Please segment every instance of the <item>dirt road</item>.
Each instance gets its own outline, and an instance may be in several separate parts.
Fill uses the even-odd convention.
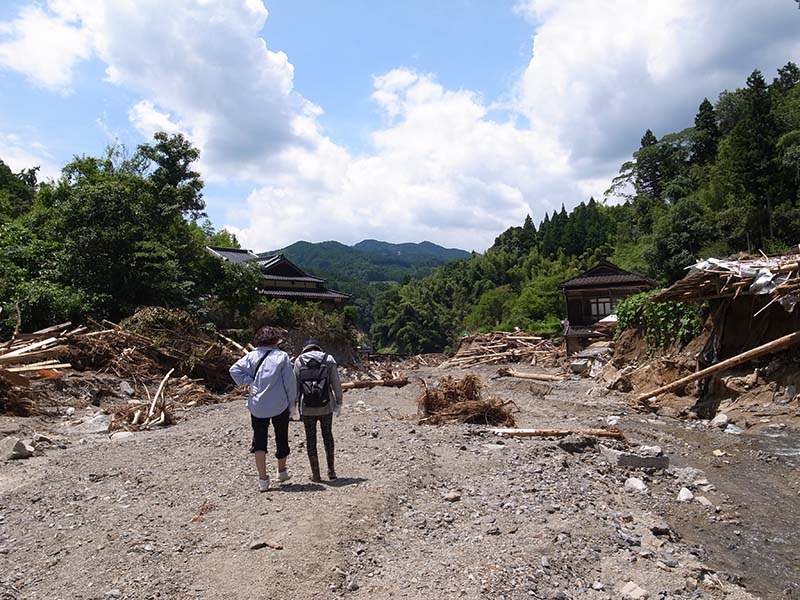
[[[738,450],[732,447],[718,469],[709,455],[707,435],[670,420],[630,414],[620,395],[596,393],[585,379],[548,385],[507,379],[489,381],[491,393],[517,402],[519,426],[596,427],[615,415],[633,443],[660,443],[676,465],[700,467],[717,490],[705,493],[713,506],[675,501],[682,484],[674,474],[628,470],[605,463],[595,447],[561,449],[556,440],[501,440],[480,426],[423,426],[412,419],[421,385],[347,392],[345,412],[335,424],[340,479],[334,483],[310,484],[299,424],[291,428],[293,482],[259,495],[248,449],[250,425],[242,402],[198,408],[174,428],[138,433],[127,441],[110,441],[104,436],[72,436],[58,431],[58,422],[49,423],[51,442],[43,456],[0,464],[0,598],[83,599],[128,598],[190,599],[327,598],[343,595],[367,598],[607,598],[634,597],[667,598],[746,598],[797,593],[800,577],[779,566],[797,550],[789,545],[771,575],[735,561],[745,550],[725,547],[725,536],[748,536],[747,506],[739,506],[733,482]],[[797,479],[785,483],[783,526],[798,528]],[[39,420],[17,420],[24,438],[45,427]],[[781,465],[741,452],[779,478]],[[627,478],[639,477],[648,488],[643,493],[624,490]],[[425,370],[410,375],[435,380],[442,372]],[[486,381],[494,369],[474,370]]]

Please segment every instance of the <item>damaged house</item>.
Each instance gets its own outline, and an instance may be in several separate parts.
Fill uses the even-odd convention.
[[[800,254],[775,256],[743,257],[724,259],[710,258],[691,266],[687,275],[670,287],[653,296],[652,301],[708,302],[709,316],[705,326],[708,337],[702,350],[697,357],[697,369],[702,370],[726,361],[733,363],[745,358],[763,356],[786,349],[797,342],[795,333],[800,331],[800,311],[796,308],[800,301]],[[700,417],[713,417],[722,399],[735,397],[759,387],[760,376],[756,375],[744,382],[721,371],[700,380],[696,410]],[[770,397],[753,398],[754,403],[763,405],[783,394],[788,402],[797,395],[798,371],[796,363],[784,354],[784,359],[771,359],[764,372],[772,382],[762,391]]]
[[[567,355],[571,355],[582,350],[592,343],[601,340],[608,339],[614,322],[613,311],[618,303],[629,296],[658,287],[656,282],[641,275],[624,270],[608,261],[602,261],[590,269],[576,276],[561,282],[560,286],[566,298],[567,308],[567,318],[563,333],[566,344]]]
[[[295,301],[318,302],[324,307],[333,309],[342,307],[349,298],[349,295],[330,289],[326,285],[325,279],[307,273],[282,254],[272,254],[266,253],[256,254],[249,250],[214,247],[207,247],[208,252],[222,260],[235,263],[243,263],[254,262],[260,266],[263,276],[263,282],[259,293],[269,298],[280,298]]]

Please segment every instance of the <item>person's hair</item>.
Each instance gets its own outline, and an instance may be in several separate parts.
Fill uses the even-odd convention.
[[[278,329],[268,326],[264,326],[257,330],[252,341],[252,345],[257,347],[262,346],[269,346],[276,345],[281,339],[280,331]]]

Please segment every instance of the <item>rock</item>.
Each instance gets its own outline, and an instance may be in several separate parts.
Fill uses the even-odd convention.
[[[676,408],[667,406],[663,406],[658,409],[657,414],[659,416],[667,418],[672,418],[676,419],[680,417],[681,412]]]
[[[259,541],[250,544],[249,549],[252,550],[257,550],[265,548],[268,546],[267,542]]]
[[[119,431],[111,434],[110,439],[113,441],[121,442],[122,441],[128,441],[134,437],[134,433],[127,431]]]
[[[604,584],[598,581],[596,581],[592,583],[592,589],[597,590],[595,591],[600,591],[604,589]]]
[[[677,499],[680,502],[688,502],[694,499],[694,495],[687,487],[682,487],[678,494]]]
[[[352,592],[353,592],[359,589],[359,586],[355,579],[351,579],[347,584],[346,587],[347,591]]]
[[[73,407],[68,407],[65,411],[66,416],[73,416],[75,413],[75,408]]]
[[[585,372],[589,367],[589,359],[578,359],[570,362],[570,368],[573,373],[577,374],[581,374]]]
[[[563,450],[572,454],[581,453],[590,448],[593,448],[596,444],[596,439],[577,435],[571,435],[558,440],[558,446]]]
[[[65,431],[72,434],[99,434],[108,433],[110,430],[112,419],[111,415],[107,415],[102,413],[85,419],[80,423],[73,426],[68,427]]]
[[[33,444],[53,444],[53,440],[49,437],[45,435],[40,433],[36,433],[33,437]]]
[[[727,455],[727,452],[724,451],[719,449],[716,449],[712,451],[713,456],[718,457],[722,457]]]
[[[35,449],[31,444],[16,437],[7,437],[0,440],[0,459],[5,460],[15,460],[28,458],[34,454]]]
[[[728,416],[724,413],[719,413],[710,421],[709,426],[718,428],[723,429],[728,425],[729,421]]]
[[[732,424],[728,424],[723,431],[727,434],[735,435],[739,435],[743,433],[743,430],[737,426]]]
[[[703,478],[705,474],[702,470],[687,466],[682,468],[675,468],[669,471],[674,476],[675,476],[679,484],[688,485]]]
[[[791,384],[785,387],[785,396],[790,399],[794,398],[797,394],[797,386],[793,384]]]
[[[105,593],[105,596],[111,598],[118,598],[122,596],[121,592],[120,590],[115,588],[110,590]]]
[[[641,600],[649,597],[649,593],[632,581],[629,581],[620,591],[623,598],[629,600]]]
[[[713,503],[705,497],[703,496],[697,496],[696,495],[695,500],[705,507],[712,507]]]
[[[625,482],[624,487],[625,491],[642,493],[647,491],[647,486],[641,479],[635,478],[628,478]]]
[[[119,388],[121,393],[130,397],[134,396],[135,392],[134,388],[126,381],[120,381]]]
[[[669,457],[665,455],[661,454],[661,448],[657,446],[646,446],[641,448],[635,452],[623,452],[608,447],[601,444],[600,449],[601,454],[606,461],[615,466],[628,467],[643,469],[667,469],[669,466]]]
[[[444,495],[444,500],[451,502],[456,502],[461,500],[461,493],[455,490],[451,490]]]

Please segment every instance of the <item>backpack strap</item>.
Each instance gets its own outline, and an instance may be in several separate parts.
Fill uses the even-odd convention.
[[[273,350],[268,350],[259,360],[253,375],[254,381],[263,363],[267,357],[272,351]]]

